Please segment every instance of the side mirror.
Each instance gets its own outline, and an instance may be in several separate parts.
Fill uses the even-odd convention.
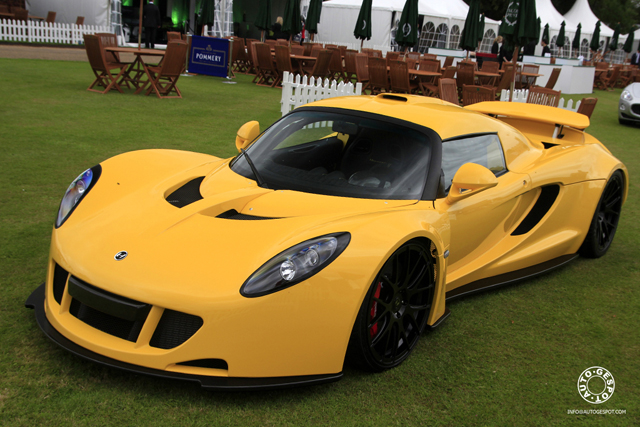
[[[238,130],[236,138],[236,147],[239,153],[243,148],[246,148],[260,133],[260,127],[258,121],[251,121],[246,123]]]
[[[450,190],[446,200],[448,204],[452,204],[457,201],[468,197],[495,186],[498,184],[497,179],[491,171],[485,167],[474,163],[466,163],[460,167],[454,176]]]

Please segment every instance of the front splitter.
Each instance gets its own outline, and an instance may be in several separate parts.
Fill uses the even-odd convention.
[[[254,390],[268,390],[313,385],[337,381],[343,376],[342,372],[334,374],[282,377],[255,378],[245,377],[219,377],[185,374],[158,370],[131,364],[110,358],[82,347],[71,341],[58,332],[47,319],[44,308],[45,296],[45,284],[41,284],[29,297],[25,303],[25,307],[34,309],[38,325],[48,338],[66,350],[78,356],[96,363],[134,373],[169,379],[196,382],[206,389],[215,390],[243,391]]]

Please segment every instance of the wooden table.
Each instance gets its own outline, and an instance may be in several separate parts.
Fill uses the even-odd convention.
[[[146,64],[144,61],[143,56],[155,56],[164,57],[166,51],[162,50],[141,48],[117,47],[106,47],[105,51],[117,53],[126,53],[135,55],[135,59],[129,66],[123,77],[124,80],[133,84],[136,88],[135,94],[139,93],[146,88],[151,78],[146,71],[144,67]]]
[[[305,75],[304,70],[305,62],[308,63],[310,62],[314,64],[317,59],[317,57],[301,55],[290,54],[292,61],[296,64],[292,64],[293,67],[298,69],[300,73],[301,77]]]
[[[409,74],[411,78],[417,78],[419,86],[423,94],[429,93],[433,94],[437,92],[437,81],[438,77],[441,77],[442,73],[438,72],[424,70],[414,69],[409,69]]]
[[[500,77],[500,73],[494,73],[479,71],[475,71],[475,76],[478,77],[479,82],[483,85],[487,85],[496,86],[496,82],[498,77]]]

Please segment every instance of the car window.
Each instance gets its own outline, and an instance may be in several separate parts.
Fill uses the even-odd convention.
[[[442,167],[445,177],[445,187],[447,191],[451,185],[454,176],[458,169],[465,163],[475,163],[483,166],[489,169],[497,176],[506,171],[506,167],[502,147],[498,135],[494,134],[487,134],[483,135],[477,135],[470,137],[443,141],[442,146]]]
[[[429,169],[432,141],[426,129],[404,121],[344,110],[338,112],[316,111],[302,109],[286,116],[272,126],[249,147],[247,151],[263,181],[271,189],[286,189],[313,193],[348,197],[404,200],[421,198],[424,190]],[[248,178],[256,177],[243,156],[239,156],[231,165],[232,170]]]

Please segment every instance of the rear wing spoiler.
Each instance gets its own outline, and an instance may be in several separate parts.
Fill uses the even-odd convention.
[[[536,122],[555,125],[556,129],[566,126],[580,130],[586,129],[590,124],[589,118],[585,115],[571,111],[558,108],[540,105],[514,102],[491,101],[489,102],[482,102],[463,107],[466,109],[497,117],[501,116],[506,117],[529,120]]]

